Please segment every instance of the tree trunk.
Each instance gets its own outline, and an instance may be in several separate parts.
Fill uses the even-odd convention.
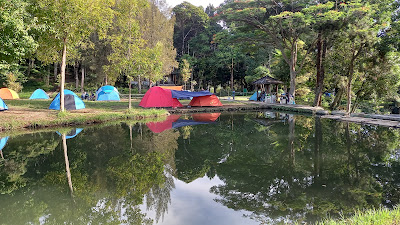
[[[181,23],[182,37],[182,43],[181,58],[184,54],[185,38],[184,26],[184,24],[182,21]]]
[[[140,95],[142,91],[141,77],[140,73],[138,76],[138,91]]]
[[[346,111],[347,115],[350,115],[351,111],[351,95],[352,83],[352,79],[354,71],[354,69],[353,60],[352,60],[350,65],[348,78],[347,87],[347,104]]]
[[[108,85],[108,76],[106,74],[105,79],[105,85]]]
[[[129,85],[129,101],[128,99],[129,104],[128,109],[131,110],[131,84],[132,80],[130,78]]]
[[[54,71],[53,69],[54,74],[53,72],[54,78],[54,82],[56,83],[57,82],[58,74],[58,63],[54,63]]]
[[[50,67],[48,64],[47,69],[47,74],[46,81],[46,85],[48,88],[50,81]]]
[[[62,134],[62,138],[64,154],[65,162],[66,172],[68,183],[71,193],[71,194],[73,193],[73,189],[71,176],[69,162],[67,151],[67,147],[66,134]]]
[[[77,92],[79,89],[79,76],[78,69],[79,65],[78,62],[75,62],[74,68],[75,80],[75,88]]]
[[[297,55],[297,43],[296,43],[293,48],[291,55],[290,64],[290,89],[289,94],[293,96],[293,100],[295,97],[295,93],[296,83],[295,78],[296,80],[296,73]]]
[[[29,77],[32,69],[34,67],[34,63],[35,59],[29,59],[28,62],[27,77]]]
[[[335,98],[330,107],[332,111],[333,110],[336,109],[339,104],[340,104],[344,90],[341,87],[336,94],[335,97]]]
[[[230,79],[231,83],[231,91],[233,91],[234,87],[234,83],[233,85],[234,79],[234,60],[232,56],[231,65],[231,75]]]
[[[81,91],[83,94],[84,90],[84,84],[85,74],[85,70],[83,65],[81,65]]]
[[[67,38],[64,38],[63,43],[62,63],[61,66],[61,74],[60,91],[60,111],[64,112],[65,110],[65,104],[64,93],[65,79],[66,61],[66,57],[67,51],[66,47],[67,43]]]
[[[317,71],[316,78],[316,82],[315,97],[314,101],[313,106],[320,106],[321,100],[322,91],[323,87],[323,83],[324,75],[322,69],[323,71],[322,54],[323,50],[321,49],[323,48],[322,33],[320,32],[318,33],[317,44],[316,43],[317,47],[316,68],[316,73]]]

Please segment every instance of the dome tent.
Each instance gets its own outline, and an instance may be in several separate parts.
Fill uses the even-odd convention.
[[[96,91],[96,101],[120,101],[120,98],[118,90],[114,87],[109,85],[107,85],[100,88]]]
[[[183,107],[183,106],[176,98],[172,98],[172,95],[171,90],[162,88],[157,86],[150,88],[146,93],[142,99],[139,105],[140,106],[144,108],[157,107],[172,107],[174,108],[179,107]]]
[[[1,138],[0,139],[0,151],[3,150],[3,149],[5,146],[9,138],[9,136]]]
[[[15,99],[19,99],[19,95],[14,91],[10,89],[6,88],[1,88],[0,91],[0,97],[3,99],[7,99],[5,100],[10,99],[8,100]]]
[[[75,128],[71,130],[66,134],[66,139],[70,139],[75,137],[84,129],[82,128]],[[55,132],[60,136],[62,136],[62,133],[58,131]]]
[[[188,104],[191,106],[215,106],[223,106],[223,105],[220,101],[216,95],[209,95],[211,96],[206,96],[194,97],[193,100]]]
[[[32,94],[29,99],[49,99],[49,97],[47,93],[43,90],[42,89],[38,89],[36,90],[32,93]]]
[[[6,105],[2,98],[0,98],[0,111],[8,110],[8,106]]]
[[[68,110],[74,110],[83,109],[85,108],[85,104],[84,103],[76,94],[69,90],[65,89],[64,91],[65,109]],[[60,93],[58,93],[51,103],[49,107],[49,109],[58,110],[60,110]]]
[[[257,90],[249,99],[249,101],[257,101]],[[258,91],[259,96],[261,92],[262,91]]]

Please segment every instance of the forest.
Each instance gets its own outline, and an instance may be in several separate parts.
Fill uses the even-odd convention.
[[[337,1],[282,0],[278,1],[264,0],[226,0],[220,6],[197,7],[186,1],[172,8],[163,0],[0,0],[0,84],[18,92],[41,88],[47,91],[57,91],[65,88],[78,92],[94,90],[105,84],[115,85],[123,94],[128,88],[134,93],[143,93],[151,86],[166,83],[185,86],[186,91],[207,89],[215,93],[248,92],[256,90],[252,82],[266,75],[285,82],[278,92],[283,93],[287,92],[296,97],[296,103],[341,110],[385,113],[400,103],[399,92],[399,53],[400,45],[398,13],[400,2],[396,0],[365,0]]]

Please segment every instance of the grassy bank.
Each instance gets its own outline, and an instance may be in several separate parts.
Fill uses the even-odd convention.
[[[318,225],[391,225],[400,224],[400,207],[396,207],[396,208],[392,210],[386,209],[368,210],[364,212],[356,212],[356,214],[352,217],[347,219],[337,220],[333,220],[331,219],[320,222]]]
[[[138,101],[133,101],[133,110],[129,111],[127,110],[128,106],[128,102],[85,102],[86,106],[86,109],[70,111],[66,113],[61,114],[57,111],[47,109],[51,101],[49,100],[6,100],[10,109],[1,113],[0,127],[0,131],[4,131],[15,130],[25,128],[38,128],[62,126],[67,126],[85,124],[102,123],[107,121],[124,120],[138,120],[146,118],[152,118],[164,116],[169,113],[163,109],[143,109],[138,107]]]

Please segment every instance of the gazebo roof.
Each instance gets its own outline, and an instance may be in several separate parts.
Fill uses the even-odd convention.
[[[265,76],[265,77],[259,79],[253,82],[253,84],[257,85],[266,84],[281,84],[285,83],[269,76]]]

